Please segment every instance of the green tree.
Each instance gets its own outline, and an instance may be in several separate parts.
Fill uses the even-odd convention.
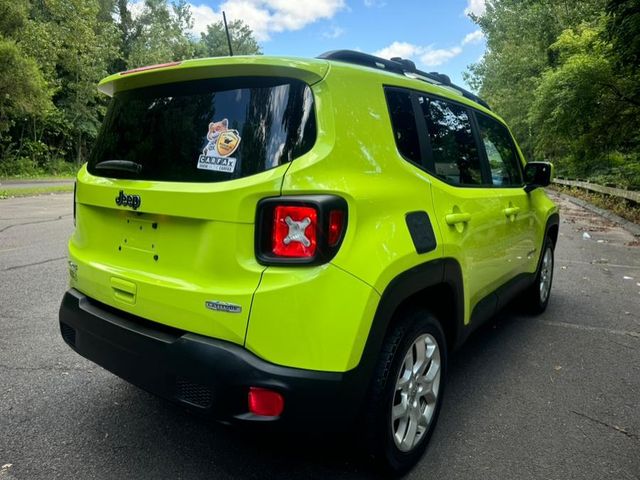
[[[3,37],[11,37],[24,26],[27,19],[28,7],[26,0],[17,0],[13,1],[9,0],[0,0],[0,35]]]
[[[28,116],[39,117],[46,113],[50,106],[46,85],[35,61],[25,56],[17,43],[12,40],[0,39],[0,141],[13,124],[16,117],[23,118]]]
[[[27,56],[19,44],[20,33],[27,20],[27,1],[0,0],[0,144],[3,154],[8,145],[5,137],[7,132],[15,123],[16,118],[38,117],[46,113],[50,107],[49,94],[46,84],[35,60]]]
[[[579,2],[539,0],[489,0],[485,16],[474,18],[487,38],[487,51],[482,61],[470,67],[468,80],[508,122],[528,157],[555,161],[559,172],[581,177],[600,177],[620,184],[640,187],[640,48],[640,5],[637,0],[587,0]]]
[[[88,148],[88,142],[96,136],[105,108],[104,101],[95,88],[97,81],[106,75],[109,62],[116,54],[115,29],[112,19],[99,21],[100,5],[97,0],[42,0],[33,3],[32,19],[27,26],[24,44],[27,51],[37,60],[44,72],[46,80],[54,90],[53,100],[57,110],[41,127],[42,131],[49,134],[47,144],[63,153],[72,154],[78,164],[84,161]]]
[[[530,118],[538,133],[536,150],[541,157],[559,159],[565,159],[565,166],[573,175],[584,176],[616,166],[611,161],[616,157],[609,154],[619,149],[622,144],[638,137],[636,118],[640,112],[625,95],[627,79],[618,77],[614,69],[612,46],[602,40],[603,21],[595,26],[584,25],[577,28],[565,30],[550,48],[557,57],[556,66],[545,71],[535,92]]]
[[[176,60],[192,58],[195,51],[195,42],[190,35],[189,32],[193,26],[193,22],[189,6],[184,0],[169,5],[166,0],[145,0],[144,8],[140,16],[125,30],[130,36],[130,49],[127,60],[127,67],[132,68]]]
[[[640,3],[636,0],[610,0],[606,6],[607,20],[605,33],[608,41],[610,41],[616,54],[619,65],[630,68],[634,72],[640,69]]]
[[[213,24],[208,25],[206,32],[201,33],[201,38],[197,45],[196,52],[198,57],[209,57],[224,56],[229,54],[228,43],[223,21],[220,21]],[[234,20],[228,24],[232,48],[234,55],[256,55],[261,54],[261,50],[250,28],[240,20]]]
[[[604,8],[604,0],[584,0],[577,2],[566,0],[488,0],[485,14],[480,17],[472,17],[482,30],[487,40],[487,50],[482,60],[470,67],[467,79],[471,84],[510,125],[523,150],[528,157],[533,156],[537,135],[528,119],[533,99],[533,94],[544,71],[556,62],[553,53],[549,49],[564,29],[595,19]]]
[[[135,40],[141,35],[142,29],[142,24],[134,21],[130,10],[128,7],[128,0],[116,0],[114,7],[114,13],[117,19],[116,24],[118,35],[119,55],[113,59],[110,70],[114,72],[126,70],[133,45]]]

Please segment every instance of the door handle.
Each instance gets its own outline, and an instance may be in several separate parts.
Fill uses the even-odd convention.
[[[510,217],[511,217],[519,213],[520,209],[519,207],[508,207],[503,210],[505,216]]]
[[[453,213],[445,215],[445,220],[448,225],[452,226],[463,223],[468,223],[471,219],[471,215],[468,213]]]

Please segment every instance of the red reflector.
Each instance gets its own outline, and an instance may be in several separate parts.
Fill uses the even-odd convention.
[[[277,206],[274,210],[274,219],[272,239],[272,251],[274,255],[282,257],[305,258],[313,257],[316,253],[317,241],[317,213],[316,209],[312,207],[294,206]]]
[[[256,387],[250,387],[248,397],[249,411],[256,415],[263,416],[276,417],[282,414],[284,407],[284,398],[280,393],[267,389]]]
[[[336,246],[340,239],[342,233],[344,220],[344,212],[340,210],[331,210],[329,217],[329,224],[328,243],[330,247]]]
[[[121,71],[120,75],[125,75],[150,70],[163,68],[167,67],[178,66],[183,62],[178,61],[176,62],[172,62],[141,67],[122,72]]]

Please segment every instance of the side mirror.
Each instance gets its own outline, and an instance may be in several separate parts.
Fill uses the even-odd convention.
[[[524,171],[525,185],[525,191],[528,193],[539,187],[547,187],[551,182],[553,171],[553,165],[548,162],[531,162],[526,164]]]

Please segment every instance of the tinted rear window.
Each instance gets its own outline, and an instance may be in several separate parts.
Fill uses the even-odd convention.
[[[89,173],[108,177],[171,181],[200,182],[216,182],[249,176],[287,163],[309,151],[317,139],[313,96],[309,87],[301,81],[281,78],[234,78],[195,81],[131,90],[117,94],[111,101],[100,133],[88,164]],[[125,160],[141,166],[138,174],[115,168],[99,168],[108,160]]]

